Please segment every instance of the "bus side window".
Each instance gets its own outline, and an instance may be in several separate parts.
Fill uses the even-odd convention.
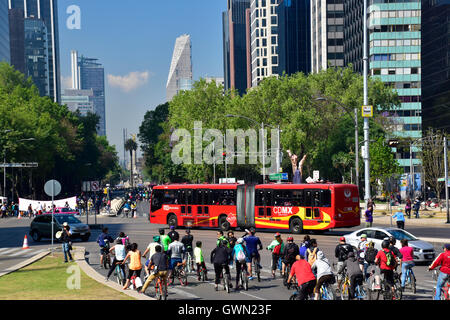
[[[264,190],[257,190],[256,194],[255,205],[258,206],[264,206]]]
[[[310,190],[305,190],[304,195],[304,199],[303,206],[306,207],[311,207],[312,205],[312,191]]]
[[[321,205],[323,207],[331,207],[331,191],[329,190],[322,190],[322,194]]]
[[[321,190],[317,190],[313,192],[313,202],[312,206],[315,207],[321,207]]]

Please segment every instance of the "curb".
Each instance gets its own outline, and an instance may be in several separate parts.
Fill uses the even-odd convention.
[[[2,272],[0,272],[0,277],[9,274],[25,267],[43,258],[49,254],[51,253],[50,249],[49,251],[42,252],[25,261],[18,264],[9,268]]]
[[[74,247],[74,251],[73,255],[74,259],[77,264],[89,277],[98,282],[113,289],[129,296],[137,300],[157,300],[144,294],[141,294],[133,290],[123,290],[122,286],[112,281],[105,281],[105,277],[97,272],[86,262],[85,257],[85,247]]]

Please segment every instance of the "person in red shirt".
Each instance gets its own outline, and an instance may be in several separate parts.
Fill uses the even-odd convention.
[[[430,271],[434,269],[440,265],[440,272],[437,280],[436,289],[436,294],[433,300],[440,300],[441,290],[446,281],[450,280],[450,244],[445,244],[443,248],[444,252],[439,255],[434,261],[428,269]]]
[[[379,265],[381,273],[384,275],[384,280],[390,285],[393,292],[395,291],[394,286],[394,271],[397,265],[396,258],[393,252],[389,249],[390,243],[387,239],[382,242],[382,249],[377,254],[375,258],[375,264]],[[386,255],[389,252],[393,257],[390,265],[388,265],[388,259]]]
[[[295,275],[299,288],[298,293],[299,293],[298,300],[304,300],[313,293],[314,289],[316,285],[316,278],[313,273],[310,265],[302,256],[298,255],[296,257],[296,262],[292,265],[290,273],[287,281],[288,285],[292,280]]]

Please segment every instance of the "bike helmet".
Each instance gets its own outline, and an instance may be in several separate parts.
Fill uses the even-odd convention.
[[[244,242],[244,239],[242,238],[238,238],[240,239],[237,239],[236,243],[239,244],[240,244]]]
[[[293,237],[291,236],[287,238],[287,241],[294,241]]]
[[[388,248],[389,248],[390,244],[391,243],[387,240],[384,240],[381,245],[381,246],[383,249]]]
[[[154,236],[153,239],[154,242],[159,242],[160,240],[160,236]]]
[[[278,231],[274,236],[275,238],[280,237],[281,237],[281,235]]]

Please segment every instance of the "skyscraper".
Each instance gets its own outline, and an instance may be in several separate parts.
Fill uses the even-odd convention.
[[[311,70],[311,29],[310,0],[279,0],[279,4],[277,10],[279,42],[279,67],[278,73],[280,76],[284,72],[289,75],[297,72],[301,72],[308,74]],[[276,21],[276,17],[271,17],[274,23]]]
[[[93,90],[65,89],[64,93],[62,96],[62,104],[67,106],[70,111],[75,112],[79,112],[81,116],[85,116],[89,113],[95,113],[94,106],[94,100],[93,102],[94,95]]]
[[[10,42],[9,29],[8,8],[8,4],[6,0],[2,0],[0,3],[0,62],[4,61],[10,63]]]
[[[60,102],[60,81],[59,48],[58,15],[57,0],[8,0],[10,12],[11,59],[11,63],[18,70],[31,77],[38,87],[40,92],[45,92],[56,102]],[[35,70],[42,70],[42,60],[39,60],[45,53],[46,59],[46,66],[48,75],[46,87],[42,86],[42,73]],[[38,49],[39,62],[36,62],[35,53]],[[37,31],[37,35],[31,35],[33,29]],[[25,35],[32,41],[25,41]],[[36,47],[40,42],[41,48]],[[46,38],[40,39],[45,34]],[[31,69],[33,73],[29,73]],[[22,45],[22,38],[24,41]]]
[[[335,67],[344,67],[344,0],[311,0],[311,42],[312,46],[311,51],[311,64],[312,72],[318,72],[327,69],[328,66]]]
[[[223,24],[224,72],[225,90],[232,89],[236,89],[241,95],[245,93],[247,88],[251,87],[251,80],[248,82],[248,72],[250,67],[246,57],[250,55],[249,38],[250,19],[248,15],[250,6],[250,0],[227,0],[227,11],[223,13]]]
[[[79,56],[77,51],[71,50],[72,74],[72,81],[73,89],[82,90],[93,90],[93,95],[92,99],[93,103],[94,111],[99,117],[99,122],[98,135],[105,136],[106,134],[105,86],[104,67],[100,64],[96,58],[88,58],[83,56]]]
[[[429,128],[442,130],[449,134],[450,132],[450,0],[422,0],[422,81],[422,107],[423,111],[422,116],[424,133]]]
[[[182,90],[190,90],[192,87],[192,81],[193,77],[192,70],[191,41],[189,35],[182,35],[176,39],[174,50],[167,83],[166,88],[166,97],[167,101],[171,101],[175,95]]]

